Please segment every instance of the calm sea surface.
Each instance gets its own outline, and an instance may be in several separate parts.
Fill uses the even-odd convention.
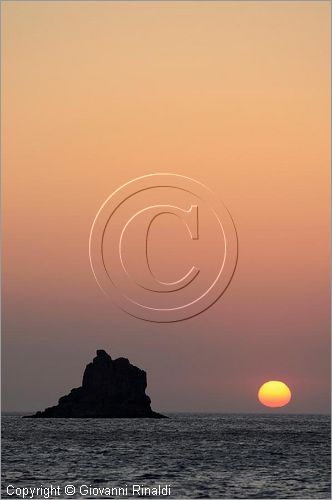
[[[61,492],[60,498],[100,498],[104,495],[81,495],[79,489],[82,484],[97,488],[110,487],[128,487],[129,497],[133,483],[151,487],[161,484],[170,486],[172,498],[330,498],[330,418],[326,416],[270,415],[173,414],[169,419],[156,420],[150,419],[24,419],[19,416],[3,416],[2,421],[2,498],[21,498],[7,495],[6,489],[9,484],[19,487],[60,486]],[[64,487],[69,484],[75,486],[77,492],[72,496],[65,496]]]

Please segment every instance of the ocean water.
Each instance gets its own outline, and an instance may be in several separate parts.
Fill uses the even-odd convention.
[[[132,497],[132,484],[151,487],[170,485],[170,498],[330,498],[330,418],[326,416],[288,415],[171,414],[169,419],[24,419],[19,416],[3,416],[2,424],[2,498],[22,498],[20,490],[9,490],[13,495],[7,493],[7,486],[12,485],[16,488],[49,486],[60,487],[53,498],[117,498]],[[103,488],[126,487],[129,494],[117,496],[122,491],[113,489],[113,495]],[[75,494],[66,496],[65,485],[75,486]],[[33,498],[44,498],[39,494]],[[135,489],[135,497],[139,497]],[[89,490],[90,486],[97,489]]]

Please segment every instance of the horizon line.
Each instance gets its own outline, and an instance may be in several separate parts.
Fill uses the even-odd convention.
[[[197,414],[202,415],[206,414],[215,415],[308,415],[308,416],[312,415],[331,416],[331,412],[293,412],[255,411],[197,411],[175,410],[163,410],[159,410],[164,413],[175,414]],[[22,414],[26,414],[35,413],[40,410],[1,410],[1,416],[9,415]],[[88,418],[96,418],[94,417],[85,417]],[[111,417],[104,417],[107,418],[113,418]],[[74,417],[68,417],[71,418],[76,418]]]

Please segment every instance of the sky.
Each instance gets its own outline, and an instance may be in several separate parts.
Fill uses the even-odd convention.
[[[152,408],[158,411],[276,412],[261,405],[256,397],[260,385],[269,380],[282,380],[293,390],[290,404],[278,411],[294,413],[328,413],[330,408],[329,177],[329,2],[57,2],[3,1],[2,6],[3,240],[2,410],[37,410],[55,404],[59,397],[80,385],[84,367],[101,347],[115,357],[123,356],[147,371]],[[239,254],[236,271],[228,289],[210,309],[189,320],[173,323],[151,323],[129,316],[99,290],[90,267],[88,246],[90,230],[98,209],[113,191],[134,178],[159,171],[189,176],[210,187],[231,213],[238,233]],[[158,252],[170,247],[168,221],[154,234]],[[165,251],[156,266],[174,270],[174,253]]]

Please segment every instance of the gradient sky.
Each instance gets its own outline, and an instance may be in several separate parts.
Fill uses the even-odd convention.
[[[2,5],[3,137],[3,410],[36,410],[56,403],[59,397],[80,384],[83,370],[98,348],[105,348],[113,357],[124,356],[148,372],[148,393],[156,410],[248,412],[265,411],[256,398],[259,385],[270,379],[284,380],[293,391],[293,399],[283,412],[328,412],[330,407],[329,241],[329,2],[28,2],[3,1]],[[239,261],[235,277],[223,297],[209,310],[195,318],[175,324],[152,324],[130,317],[105,298],[95,282],[89,264],[88,241],[91,225],[101,204],[119,185],[143,174],[165,171],[190,176],[211,187],[232,213],[239,235]]]

